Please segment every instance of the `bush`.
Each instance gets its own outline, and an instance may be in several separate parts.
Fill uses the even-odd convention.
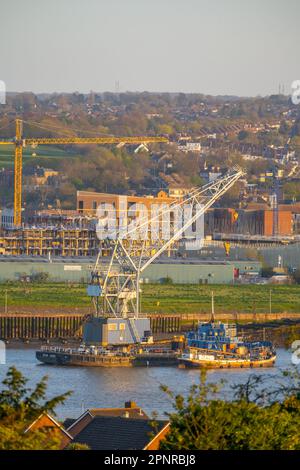
[[[175,412],[168,414],[170,421],[170,431],[160,444],[160,448],[166,450],[300,450],[300,377],[297,371],[282,372],[286,377],[285,381],[272,390],[268,383],[264,386],[265,376],[251,375],[245,384],[235,386],[234,398],[231,402],[220,399],[219,395],[220,387],[214,384],[207,384],[205,372],[201,374],[201,380],[199,385],[193,385],[186,400],[182,395],[175,395],[165,387],[161,387],[173,399]]]
[[[50,413],[55,417],[55,410],[56,406],[63,403],[70,394],[70,392],[51,398],[46,398],[47,384],[47,377],[43,377],[39,383],[32,389],[26,386],[28,381],[15,367],[10,367],[5,378],[2,382],[0,393],[0,450],[55,450],[60,448],[61,439],[56,429],[44,427],[26,432],[26,430],[42,413]]]
[[[168,285],[173,284],[173,279],[170,277],[168,276],[160,279],[160,283],[164,285]]]
[[[49,273],[45,272],[37,272],[32,274],[31,273],[30,280],[31,278],[31,282],[42,283],[47,282],[50,278],[50,277]]]
[[[296,284],[300,284],[300,269],[297,269],[294,273],[293,271],[292,277],[294,281]]]

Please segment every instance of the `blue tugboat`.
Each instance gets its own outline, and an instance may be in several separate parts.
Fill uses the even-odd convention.
[[[274,365],[276,358],[276,353],[271,342],[267,341],[245,341],[237,336],[237,328],[236,324],[228,324],[220,322],[216,322],[214,318],[214,302],[212,293],[212,317],[210,322],[203,323],[199,323],[197,331],[192,331],[186,334],[187,347],[178,359],[180,367],[228,368],[271,367]]]

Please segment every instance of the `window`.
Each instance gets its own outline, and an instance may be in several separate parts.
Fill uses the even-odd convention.
[[[119,326],[120,331],[121,330],[125,330],[126,328],[126,324],[124,323],[120,323]]]
[[[109,323],[108,326],[108,331],[116,331],[117,329],[117,324],[115,323]]]
[[[79,202],[78,200],[78,209],[82,211],[84,207],[84,201],[80,200]]]
[[[92,204],[92,209],[95,210],[97,209],[97,201],[93,201]]]

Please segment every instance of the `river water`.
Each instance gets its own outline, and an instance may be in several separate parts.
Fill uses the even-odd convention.
[[[133,400],[149,414],[156,411],[159,417],[164,418],[164,413],[172,410],[171,400],[160,388],[160,384],[166,385],[174,392],[186,395],[191,385],[199,383],[199,370],[193,369],[180,369],[175,367],[139,368],[104,368],[51,366],[40,363],[35,359],[35,349],[15,349],[11,348],[6,351],[6,365],[0,365],[0,383],[3,379],[9,367],[13,365],[17,367],[29,381],[29,386],[32,386],[46,374],[48,378],[48,389],[47,396],[51,397],[72,390],[72,394],[63,405],[57,408],[58,418],[62,420],[67,417],[76,418],[87,408],[106,407],[123,407],[126,400]],[[280,376],[280,371],[292,367],[290,351],[278,348],[276,367],[268,369],[258,369],[212,370],[208,372],[208,382],[217,382],[224,378],[227,382],[221,393],[224,398],[229,398],[232,393],[231,385],[235,383],[243,383],[251,373],[263,374],[271,387]]]

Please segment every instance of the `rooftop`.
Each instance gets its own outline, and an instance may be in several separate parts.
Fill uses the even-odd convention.
[[[168,421],[157,421],[156,426],[152,426],[152,422],[148,420],[107,416],[95,416],[74,438],[73,442],[87,444],[91,450],[133,450],[144,449],[155,435],[161,431],[164,427],[168,425]]]

